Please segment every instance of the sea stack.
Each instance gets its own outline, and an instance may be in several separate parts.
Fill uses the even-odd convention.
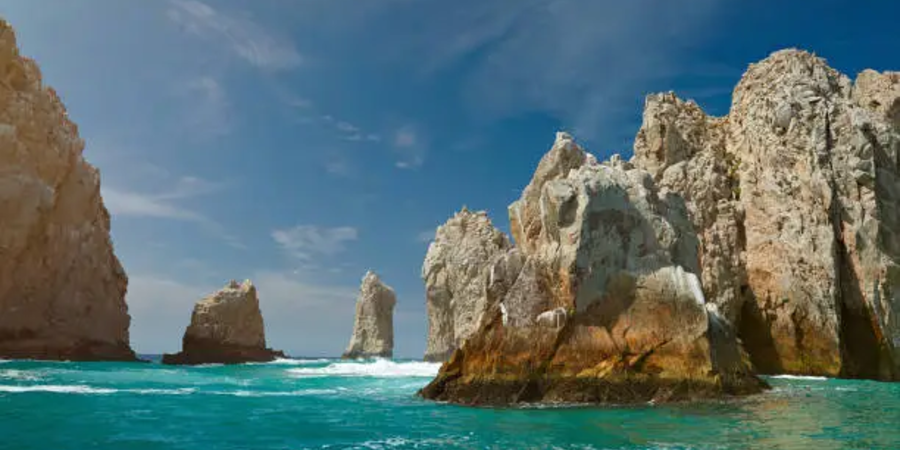
[[[393,289],[383,283],[375,273],[368,271],[363,278],[360,289],[359,297],[357,301],[353,333],[346,351],[342,357],[346,359],[376,357],[389,358],[393,356],[394,337],[393,330],[393,313],[396,303],[396,296]]]
[[[623,403],[676,401],[760,392],[766,385],[754,375],[731,327],[705,300],[698,276],[698,243],[682,199],[659,192],[649,174],[616,157],[601,164],[581,149],[567,133],[558,133],[554,146],[541,161],[522,198],[509,207],[511,228],[524,262],[519,273],[507,277],[512,281],[494,289],[486,312],[476,332],[443,365],[436,379],[420,392],[426,398],[465,404],[503,405],[527,402]]]
[[[0,358],[18,358],[64,360],[136,360],[129,343],[130,318],[125,301],[128,279],[114,252],[110,237],[110,218],[101,198],[99,172],[83,159],[84,141],[79,137],[77,126],[69,120],[66,110],[53,89],[44,85],[37,64],[19,54],[13,30],[5,20],[0,19],[0,212]]]
[[[633,163],[647,170],[661,189],[684,199],[700,244],[701,280],[706,296],[735,327],[757,370],[767,374],[781,373],[890,380],[900,380],[900,197],[900,73],[861,72],[855,83],[811,53],[793,49],[779,51],[749,68],[734,90],[730,113],[721,119],[707,116],[694,102],[681,100],[672,93],[652,95],[646,99],[643,123],[635,141]]]
[[[492,262],[512,248],[507,236],[494,227],[484,211],[473,212],[464,207],[437,230],[435,238],[430,245],[422,267],[422,276],[426,289],[426,305],[428,317],[428,334],[425,361],[443,361],[470,336],[475,332],[488,306],[485,285]]]
[[[232,280],[226,287],[199,301],[194,308],[190,324],[184,333],[182,351],[176,354],[166,354],[163,358],[164,364],[183,364],[188,365],[214,363],[234,364],[248,362],[267,362],[285,355],[281,352],[272,350],[266,347],[266,343],[263,319],[255,286],[248,279],[242,283]]]

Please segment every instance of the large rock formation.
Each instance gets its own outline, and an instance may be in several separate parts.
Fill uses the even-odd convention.
[[[855,84],[814,55],[798,50],[783,50],[750,67],[735,89],[730,114],[723,118],[708,118],[694,102],[685,102],[670,94],[650,95],[646,102],[643,124],[635,142],[633,163],[648,170],[662,190],[680,194],[687,202],[690,217],[699,236],[702,284],[707,297],[736,325],[757,369],[763,372],[873,378],[891,380],[900,378],[900,323],[897,318],[900,305],[900,235],[900,178],[900,73],[861,72]]]
[[[470,336],[444,365],[436,379],[420,392],[427,398],[473,404],[505,404],[521,402],[617,402],[671,401],[702,397],[759,392],[766,385],[753,376],[728,321],[718,316],[714,305],[706,305],[698,276],[698,241],[682,198],[658,192],[649,174],[615,158],[600,165],[565,133],[559,133],[552,149],[544,156],[521,199],[510,206],[510,222],[521,255],[509,250],[488,267],[488,302],[477,332]]]
[[[434,241],[430,245],[422,269],[422,277],[425,283],[429,330],[425,357],[426,361],[443,361],[475,331],[488,306],[486,287],[492,263],[511,248],[508,238],[494,227],[484,212],[472,212],[464,208],[438,228]]]
[[[239,283],[233,280],[227,286],[208,297],[201,300],[195,305],[190,323],[184,334],[182,352],[175,354],[166,354],[163,358],[164,364],[186,364],[263,362],[284,356],[283,352],[270,350],[266,345],[263,319],[259,306],[256,288],[249,280]]]
[[[365,274],[361,284],[359,297],[357,301],[353,332],[348,347],[342,358],[353,358],[380,357],[389,358],[393,356],[393,313],[396,302],[396,297],[393,289],[383,283],[377,275],[370,271]]]
[[[127,277],[114,253],[110,237],[110,217],[101,200],[98,171],[82,158],[84,144],[54,90],[42,84],[40,71],[35,62],[19,55],[14,34],[8,23],[0,18],[0,211],[0,358],[64,359],[69,360],[135,360],[135,355],[128,344],[130,319],[124,299],[127,287]]]

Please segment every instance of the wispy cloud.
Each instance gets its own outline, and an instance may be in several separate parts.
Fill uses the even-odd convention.
[[[303,62],[303,58],[290,40],[276,36],[268,29],[246,17],[224,13],[199,0],[170,0],[170,7],[167,11],[167,18],[184,28],[187,32],[213,42],[225,44],[236,55],[248,63],[260,68],[277,70],[294,68]]]
[[[424,162],[427,146],[420,134],[412,125],[405,125],[395,131],[392,144],[395,152],[398,157],[395,166],[401,169],[415,169],[421,166]]]
[[[348,242],[355,241],[358,237],[357,228],[346,226],[331,228],[325,228],[312,225],[299,225],[292,228],[276,230],[271,233],[272,238],[289,254],[300,260],[310,260],[317,256],[330,257],[342,252]]]
[[[230,133],[234,123],[231,105],[225,90],[216,78],[208,75],[204,75],[183,82],[175,87],[175,95],[179,98],[178,103],[182,105],[180,121],[181,127],[187,132],[202,139],[219,137]]]
[[[149,218],[192,222],[206,230],[212,235],[224,241],[229,245],[235,248],[245,248],[238,238],[228,233],[223,226],[195,209],[179,205],[177,201],[198,196],[211,194],[217,192],[223,188],[224,184],[212,182],[191,176],[187,176],[179,179],[172,188],[155,193],[142,192],[105,185],[101,187],[104,203],[112,216],[119,217]]]

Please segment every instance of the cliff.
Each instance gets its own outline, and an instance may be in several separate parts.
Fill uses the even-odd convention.
[[[526,402],[661,402],[759,392],[766,385],[751,374],[749,363],[727,321],[704,299],[698,276],[698,241],[682,198],[657,191],[650,174],[616,158],[600,165],[565,133],[559,133],[552,149],[543,158],[521,198],[509,208],[511,226],[520,254],[510,250],[491,264],[469,259],[460,266],[472,272],[486,272],[487,309],[475,332],[453,354],[434,381],[420,392],[426,398],[469,404],[506,404]]]
[[[278,357],[285,357],[282,352],[266,348],[264,325],[255,286],[248,280],[241,283],[232,281],[222,289],[196,303],[192,314],[191,321],[185,332],[183,339],[182,352],[175,354],[166,354],[163,358],[164,364],[188,364],[223,363],[228,364],[271,361]]]
[[[37,63],[19,55],[13,30],[8,23],[0,18],[0,211],[0,314],[0,358],[60,359],[67,360],[135,360],[135,355],[129,344],[130,318],[125,301],[128,279],[114,253],[110,237],[110,218],[101,198],[99,172],[82,158],[84,143],[54,90],[43,85]]]
[[[783,50],[750,67],[734,90],[731,110],[726,118],[707,117],[696,104],[678,99],[673,93],[648,96],[642,125],[635,142],[633,164],[646,168],[661,188],[684,197],[700,242],[701,279],[706,295],[735,326],[758,371],[765,373],[785,373],[897,380],[900,375],[896,345],[900,344],[900,327],[895,316],[900,304],[900,241],[897,234],[900,217],[900,177],[900,75],[865,70],[854,83],[814,55],[799,50]]]
[[[443,361],[470,336],[475,332],[488,306],[485,288],[491,262],[511,248],[508,238],[492,225],[485,212],[472,212],[464,208],[437,229],[434,241],[430,245],[422,269],[422,275],[426,288],[426,303],[428,318],[428,334],[425,361]]]
[[[359,297],[357,301],[353,332],[348,347],[342,358],[355,358],[380,357],[389,358],[393,356],[394,337],[393,328],[393,313],[396,302],[396,296],[392,288],[384,284],[377,275],[370,271],[364,277],[361,284]]]

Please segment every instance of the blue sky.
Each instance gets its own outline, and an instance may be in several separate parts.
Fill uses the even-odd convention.
[[[252,278],[258,286],[270,345],[296,355],[338,355],[348,343],[358,282],[370,268],[397,290],[396,355],[421,357],[427,328],[420,270],[429,234],[463,205],[487,210],[499,228],[507,230],[506,206],[517,197],[559,129],[567,130],[601,159],[617,152],[629,157],[646,93],[671,90],[696,100],[711,114],[726,114],[730,93],[746,66],[783,47],[797,47],[816,52],[851,77],[864,68],[900,69],[897,1],[845,2],[729,2],[724,0],[654,1],[497,0],[493,1],[381,0],[213,1],[183,0],[0,0],[0,14],[15,26],[23,53],[38,60],[46,82],[58,91],[87,143],[85,156],[101,170],[103,195],[113,218],[113,243],[128,273],[133,347],[142,354],[177,350],[195,300],[234,279]]]

